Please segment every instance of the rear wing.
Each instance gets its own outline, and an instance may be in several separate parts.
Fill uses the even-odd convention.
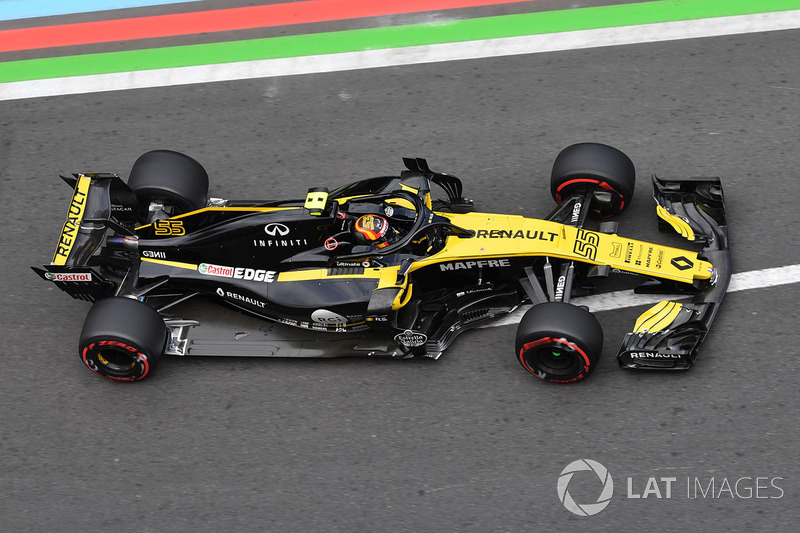
[[[639,293],[683,293],[692,299],[688,302],[665,300],[645,311],[636,322],[632,331],[626,335],[617,357],[621,367],[632,369],[664,369],[669,370],[688,369],[696,360],[698,348],[705,339],[729,285],[732,273],[724,198],[719,178],[692,178],[685,180],[662,180],[653,176],[654,195],[657,205],[660,229],[673,230],[688,240],[705,246],[697,257],[713,265],[711,277],[706,280],[697,280],[694,285],[681,287],[660,282],[647,283],[635,290]],[[689,261],[678,257],[678,268],[688,267],[679,260]]]
[[[132,228],[142,209],[137,200],[135,194],[118,175],[106,173],[91,174],[76,174],[60,177],[74,189],[65,219],[50,264],[31,268],[43,279],[53,282],[60,288],[75,298],[92,301],[101,297],[110,295],[115,285],[103,278],[92,258],[104,242],[108,230],[125,235],[134,235]]]
[[[94,301],[114,294],[115,285],[102,277],[96,269],[88,267],[75,267],[49,264],[41,268],[31,267],[42,279],[55,283],[57,287],[76,299],[87,301]]]

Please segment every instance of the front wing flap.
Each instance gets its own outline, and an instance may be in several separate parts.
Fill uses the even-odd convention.
[[[693,293],[691,302],[664,300],[649,309],[639,317],[632,331],[625,336],[617,356],[620,367],[631,369],[687,369],[695,362],[699,347],[706,337],[729,285],[731,274],[731,267],[724,199],[719,178],[691,178],[687,180],[662,180],[653,176],[654,194],[662,229],[673,229],[688,240],[705,246],[697,256],[713,265],[713,274],[708,280],[697,280],[689,292]],[[667,284],[653,283],[642,286],[637,292],[666,292]]]

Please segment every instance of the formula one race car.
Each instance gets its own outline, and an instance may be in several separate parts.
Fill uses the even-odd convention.
[[[195,159],[164,149],[145,153],[134,163],[127,184],[116,174],[90,173],[61,176],[74,190],[66,219],[51,264],[33,270],[75,298],[93,302],[80,335],[79,352],[84,363],[100,376],[131,382],[148,376],[162,355],[217,356],[331,357],[349,355],[438,358],[461,332],[483,324],[528,302],[534,304],[519,322],[514,353],[525,370],[544,380],[563,383],[581,380],[593,371],[602,352],[603,332],[590,310],[570,304],[571,296],[588,294],[607,278],[637,279],[638,292],[673,293],[689,302],[665,300],[644,312],[624,339],[617,358],[621,367],[633,369],[689,369],[726,292],[731,273],[723,195],[718,177],[675,181],[652,178],[660,225],[703,247],[697,252],[617,236],[617,223],[610,220],[631,202],[635,180],[634,165],[623,152],[604,144],[582,143],[565,148],[554,161],[550,190],[558,205],[546,219],[475,212],[457,177],[431,170],[424,159],[403,159],[407,169],[398,176],[369,178],[330,191],[322,186],[310,189],[305,199],[285,201],[237,201],[208,198],[208,174]],[[446,192],[446,199],[432,199],[433,185]]]

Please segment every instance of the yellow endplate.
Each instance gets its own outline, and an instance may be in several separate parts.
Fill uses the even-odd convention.
[[[77,236],[81,221],[85,212],[86,202],[91,181],[89,177],[81,175],[76,185],[72,199],[69,208],[66,220],[63,226],[53,259],[51,264],[58,265],[65,265],[67,259],[71,251]]]
[[[691,241],[694,241],[695,236],[693,231],[689,224],[679,217],[670,213],[660,205],[657,205],[657,215],[672,226],[675,231],[685,238]]]
[[[640,333],[661,331],[669,327],[680,312],[683,306],[682,304],[676,302],[666,301],[661,301],[643,313],[636,321],[633,332]]]

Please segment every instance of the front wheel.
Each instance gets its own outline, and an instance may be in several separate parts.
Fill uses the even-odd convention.
[[[559,205],[573,192],[579,189],[591,189],[594,193],[592,214],[601,217],[615,216],[622,212],[632,201],[635,184],[635,168],[629,157],[621,151],[608,145],[597,143],[578,143],[563,149],[556,158],[551,172],[551,193]]]
[[[558,383],[575,382],[588,376],[595,368],[602,352],[603,336],[602,328],[594,316],[583,308],[561,302],[547,302],[536,305],[527,311],[520,322],[516,336],[515,349],[519,362],[527,371],[543,380]]]
[[[161,316],[151,307],[139,301],[120,297],[113,297],[97,301],[88,313],[80,336],[79,351],[82,360],[87,367],[101,376],[118,381],[138,381],[150,374],[164,351],[166,344],[168,331]]]

